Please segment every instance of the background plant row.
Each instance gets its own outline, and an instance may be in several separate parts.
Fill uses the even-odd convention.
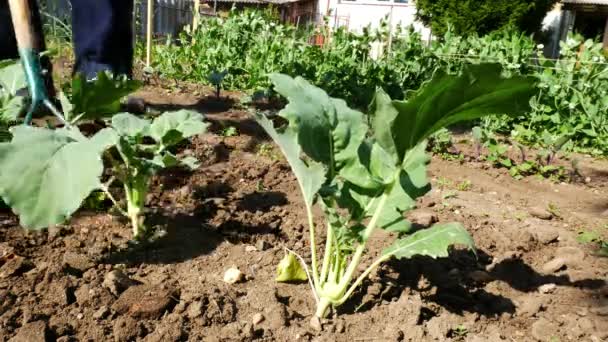
[[[602,155],[608,155],[608,61],[600,44],[574,36],[562,43],[560,60],[543,59],[535,42],[529,36],[513,31],[498,31],[482,37],[475,35],[464,37],[457,36],[448,31],[440,40],[427,44],[419,34],[409,29],[398,28],[393,34],[390,49],[384,43],[384,54],[372,59],[374,42],[388,42],[388,26],[383,22],[377,30],[366,29],[362,34],[355,34],[342,28],[335,30],[322,46],[312,44],[316,36],[324,33],[318,30],[298,29],[293,26],[280,23],[269,11],[232,11],[227,18],[208,18],[195,32],[183,32],[175,43],[172,39],[156,46],[156,70],[165,78],[207,83],[210,74],[216,71],[227,71],[224,88],[265,92],[270,86],[267,74],[278,72],[303,77],[320,87],[327,90],[330,96],[342,98],[360,108],[368,107],[376,87],[382,87],[392,98],[403,99],[412,90],[416,90],[437,70],[456,72],[469,63],[494,62],[501,64],[506,73],[532,75],[538,78],[538,94],[532,100],[532,112],[518,118],[492,117],[484,120],[483,125],[493,131],[508,134],[516,130],[515,136],[523,143],[536,144],[544,132],[557,136],[572,135],[571,149]]]

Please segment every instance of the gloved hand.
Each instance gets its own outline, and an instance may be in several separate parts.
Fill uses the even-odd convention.
[[[41,68],[39,54],[34,49],[26,48],[19,51],[22,64],[24,69],[25,75],[27,81],[31,99],[31,103],[25,118],[25,124],[30,124],[34,113],[39,109],[46,106],[52,113],[59,118],[62,123],[66,124],[64,117],[55,107],[50,100],[46,89]]]

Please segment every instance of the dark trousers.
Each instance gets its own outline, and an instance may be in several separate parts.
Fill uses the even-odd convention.
[[[85,74],[87,78],[94,78],[99,71],[110,71],[115,74],[124,74],[131,76],[133,53],[132,25],[133,0],[72,0],[72,26],[75,60],[75,71]],[[7,0],[0,0],[0,60],[16,58],[18,54]],[[34,9],[34,28],[41,34],[40,16],[38,12],[35,0],[30,0],[31,5]]]

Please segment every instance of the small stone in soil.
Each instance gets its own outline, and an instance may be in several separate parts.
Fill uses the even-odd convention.
[[[544,284],[538,287],[539,292],[546,294],[549,294],[554,292],[557,287],[556,284],[552,283],[547,283],[549,284]]]
[[[544,220],[549,220],[553,217],[552,213],[551,213],[545,209],[540,207],[534,207],[529,209],[529,214],[534,217]]]
[[[245,251],[248,252],[253,252],[257,251],[257,248],[254,246],[249,245],[245,247]]]
[[[255,313],[252,318],[252,322],[254,326],[259,324],[264,321],[265,318],[264,318],[263,314],[259,313]]]
[[[229,284],[234,284],[240,282],[244,279],[244,274],[237,268],[232,267],[227,270],[226,270],[224,274],[223,281]]]

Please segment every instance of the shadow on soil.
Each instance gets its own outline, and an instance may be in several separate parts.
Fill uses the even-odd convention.
[[[230,127],[234,127],[239,135],[246,135],[252,137],[245,151],[253,151],[257,145],[269,141],[269,138],[253,117],[251,112],[256,111],[276,112],[281,108],[281,104],[269,103],[271,104],[261,103],[253,106],[248,109],[244,107],[235,99],[228,97],[222,97],[218,100],[213,96],[207,96],[202,98],[194,104],[190,105],[168,104],[157,104],[151,107],[159,111],[171,111],[185,109],[197,111],[205,115],[206,119],[211,125],[209,131],[221,136],[226,129]]]
[[[204,187],[195,189],[193,196],[200,199],[200,204],[189,214],[179,212],[168,213],[161,209],[154,213],[148,214],[147,221],[151,227],[162,227],[163,234],[150,243],[132,244],[121,250],[108,254],[105,258],[104,263],[133,265],[146,264],[170,264],[186,261],[213,252],[218,245],[225,241],[229,241],[234,244],[251,244],[264,235],[270,235],[283,239],[287,238],[280,229],[267,223],[255,222],[249,223],[227,216],[223,218],[213,226],[207,223],[211,219],[217,216],[218,212],[225,209],[222,202],[235,190],[227,184],[213,182]],[[264,211],[276,206],[281,206],[287,204],[287,200],[284,194],[279,192],[255,192],[246,195],[237,203],[238,210],[251,212]]]
[[[366,281],[353,299],[348,301],[340,310],[346,313],[363,312],[368,310],[383,301],[397,300],[404,292],[413,291],[420,294],[424,303],[434,303],[443,307],[453,313],[474,312],[484,316],[498,316],[504,313],[514,314],[516,310],[516,304],[509,298],[489,292],[469,278],[470,272],[477,270],[476,266],[485,267],[484,260],[490,260],[489,255],[480,250],[477,261],[471,253],[464,251],[454,251],[449,259],[434,259],[427,257],[418,257],[408,260],[393,260],[379,270],[378,275],[382,280],[378,282]],[[540,285],[552,283],[561,286],[569,286],[584,289],[599,289],[606,285],[606,281],[602,279],[586,279],[578,281],[571,281],[568,276],[542,275],[519,258],[505,260],[495,265],[489,275],[488,281],[502,281],[518,291],[531,292],[536,291]],[[420,320],[428,320],[436,314],[428,308],[422,307]],[[364,303],[357,307],[350,303]],[[385,286],[381,289],[377,289],[379,283]]]

